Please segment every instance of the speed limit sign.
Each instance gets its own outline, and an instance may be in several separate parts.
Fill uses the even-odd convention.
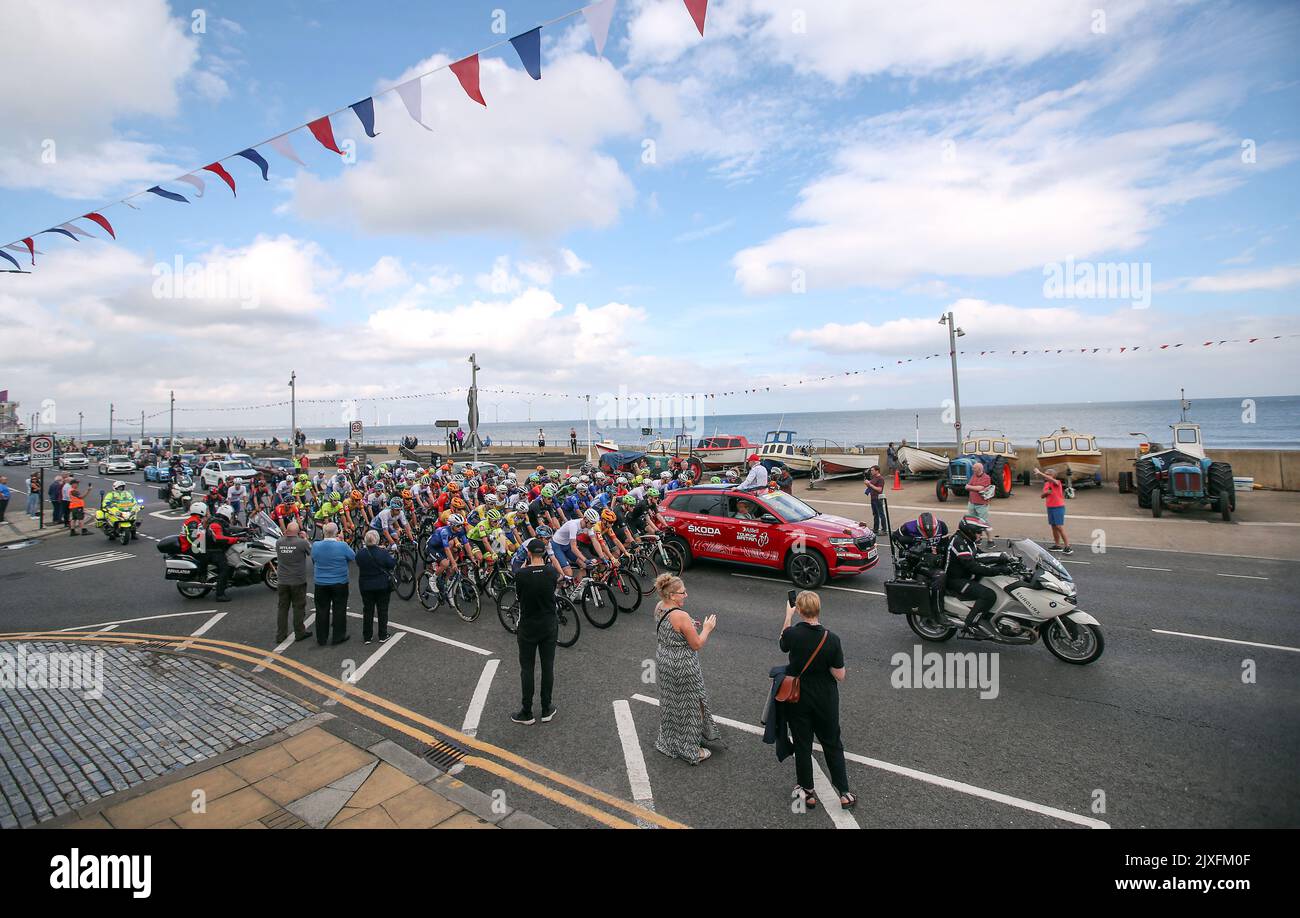
[[[51,467],[53,463],[54,442],[50,436],[36,436],[31,439],[30,467]]]
[[[358,438],[362,437],[363,427],[362,421],[358,420],[350,421],[349,428],[349,436],[352,438]]]

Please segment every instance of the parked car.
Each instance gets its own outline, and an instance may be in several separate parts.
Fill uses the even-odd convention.
[[[238,478],[247,481],[257,476],[258,472],[249,462],[226,460],[215,460],[207,463],[203,468],[201,476],[202,485],[206,488],[214,487],[221,478],[228,480]]]
[[[111,455],[98,461],[98,471],[100,475],[121,474],[131,474],[137,470],[135,463],[128,455]]]
[[[170,464],[168,461],[162,461],[145,467],[144,472],[144,478],[146,482],[169,482],[171,477]],[[192,476],[192,471],[188,465],[182,464],[183,474],[187,478]]]
[[[284,476],[293,474],[295,469],[292,459],[285,457],[271,457],[253,461],[253,463],[257,470],[272,480],[277,480]]]
[[[816,589],[829,578],[858,574],[875,566],[879,560],[875,537],[870,525],[823,513],[789,493],[745,491],[730,485],[705,485],[674,490],[664,498],[661,513],[672,532],[667,537],[682,550],[686,565],[695,559],[706,558],[783,572],[800,589]],[[749,515],[741,515],[743,502],[753,507]]]
[[[12,465],[26,465],[29,461],[29,455],[24,452],[12,452],[5,455],[3,459],[3,465],[7,466]]]
[[[69,452],[61,454],[58,460],[58,467],[63,470],[80,469],[85,469],[89,467],[89,461],[87,457],[84,453],[76,452]]]

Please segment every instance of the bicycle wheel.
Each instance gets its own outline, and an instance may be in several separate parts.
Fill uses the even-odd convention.
[[[424,609],[431,612],[436,610],[442,601],[436,585],[436,575],[433,568],[428,568],[419,579],[419,601]]]
[[[581,624],[581,619],[572,603],[565,597],[557,596],[555,602],[558,621],[558,628],[557,645],[563,647],[572,647],[577,641],[580,634]]]
[[[450,592],[451,603],[457,614],[463,621],[470,622],[476,621],[481,612],[481,599],[479,591],[475,585],[468,579],[461,577],[458,583],[454,585]]]
[[[658,575],[658,571],[651,556],[642,554],[638,554],[633,561],[626,565],[626,569],[635,574],[640,585],[641,594],[645,597],[654,591],[654,581]]]
[[[593,626],[599,629],[609,628],[616,620],[619,610],[612,591],[608,585],[589,580],[583,589],[581,600],[584,615]]]
[[[396,584],[395,591],[402,600],[409,601],[415,593],[417,577],[413,564],[408,559],[403,559],[398,564],[395,570],[396,576]]]
[[[684,555],[680,547],[673,543],[669,542],[662,545],[663,551],[666,552],[666,571],[676,576],[680,576],[685,566],[685,560]],[[660,562],[664,563],[664,558],[660,557]]]
[[[495,568],[489,577],[485,579],[484,590],[494,600],[511,587],[513,582],[508,573],[500,568]]]
[[[513,587],[502,591],[496,599],[497,614],[503,626],[509,633],[516,634],[518,630],[518,626],[520,609],[517,594]]]
[[[608,583],[620,612],[627,613],[636,611],[640,606],[642,599],[641,583],[638,577],[630,571],[621,569],[611,572]]]

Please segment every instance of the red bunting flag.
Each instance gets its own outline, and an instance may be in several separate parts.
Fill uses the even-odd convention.
[[[31,262],[33,266],[35,265],[34,256],[34,243],[31,237],[28,237],[21,240],[28,248],[31,258]]]
[[[93,212],[82,216],[94,222],[99,225],[107,231],[111,237],[115,239],[115,233],[108,220],[98,213]]]
[[[204,167],[203,170],[212,172],[220,177],[230,188],[233,195],[237,196],[236,187],[233,177],[218,163],[215,162]]]
[[[329,116],[324,116],[307,124],[310,131],[325,148],[341,155],[342,151],[338,147],[335,141]]]
[[[685,5],[693,20],[701,36],[704,36],[705,26],[705,22],[708,0],[684,0]]]
[[[456,76],[467,95],[473,100],[486,107],[486,103],[480,89],[479,58],[477,53],[450,65],[450,69]]]

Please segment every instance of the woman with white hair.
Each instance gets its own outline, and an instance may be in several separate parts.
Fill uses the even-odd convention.
[[[657,641],[656,660],[656,680],[659,686],[661,723],[655,746],[661,753],[698,765],[712,755],[704,743],[720,741],[720,733],[712,718],[698,653],[716,627],[716,615],[707,615],[702,624],[696,621],[681,607],[688,594],[681,578],[665,573],[656,577],[655,586],[661,601],[656,608]]]
[[[388,609],[393,580],[391,575],[397,564],[396,556],[379,547],[380,536],[376,530],[368,529],[364,536],[364,546],[355,554],[359,575],[358,583],[363,605],[363,644],[372,644],[374,632],[373,625],[377,613],[379,626],[378,637],[380,644],[388,641]]]

